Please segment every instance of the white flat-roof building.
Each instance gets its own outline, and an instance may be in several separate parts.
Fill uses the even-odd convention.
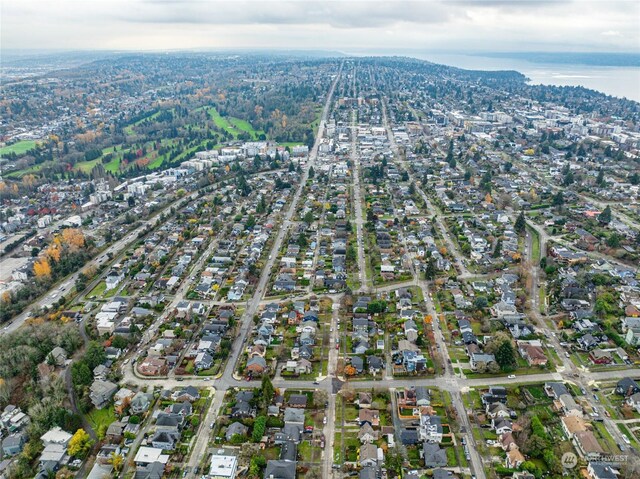
[[[165,454],[162,454],[162,449],[154,448],[153,447],[141,446],[138,451],[133,461],[138,465],[150,464],[155,462],[159,462],[163,464],[167,463],[169,459],[169,455]]]
[[[54,427],[43,435],[41,437],[42,442],[45,447],[51,444],[60,444],[66,447],[72,437],[71,434],[63,430],[59,427]]]
[[[209,479],[233,479],[236,477],[237,469],[237,457],[233,456],[219,455],[214,454],[211,459],[210,469],[208,476]]]

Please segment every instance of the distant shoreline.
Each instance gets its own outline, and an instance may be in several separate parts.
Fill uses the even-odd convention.
[[[607,67],[636,67],[640,68],[640,53],[570,53],[560,52],[556,53],[542,52],[488,52],[479,54],[472,56],[480,56],[498,58],[506,58],[522,60],[535,63],[574,65],[583,65]]]

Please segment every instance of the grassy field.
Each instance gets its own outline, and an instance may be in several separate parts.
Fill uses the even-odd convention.
[[[0,148],[0,155],[14,153],[17,155],[21,155],[32,149],[36,148],[36,141],[32,140],[23,140],[15,143],[11,145]]]
[[[216,108],[212,106],[207,109],[208,114],[214,122],[217,127],[224,130],[235,137],[237,137],[241,131],[247,133],[255,140],[259,135],[265,132],[255,130],[251,124],[248,121],[233,117],[222,117]]]
[[[114,158],[104,165],[105,170],[111,172],[111,173],[115,173],[119,170],[120,162],[120,157],[116,156]]]
[[[87,296],[90,297],[95,296],[96,298],[101,297],[103,296],[106,289],[106,285],[105,281],[100,281],[94,288]]]
[[[232,117],[229,120],[232,125],[237,129],[247,133],[251,135],[255,139],[264,132],[255,130],[251,124],[247,121]]]
[[[302,142],[298,142],[292,141],[294,142],[280,142],[277,144],[284,147],[288,147],[287,146],[291,148],[295,146],[304,145],[304,143]]]
[[[152,119],[156,117],[160,114],[160,111],[157,112],[139,120],[124,128],[124,131],[126,135],[132,135],[134,134],[133,127],[138,125],[142,123],[143,121]]]
[[[116,420],[115,413],[112,407],[107,407],[103,409],[95,409],[90,412],[87,416],[87,420],[94,430],[100,436],[101,433],[104,434],[109,425]]]
[[[214,122],[217,127],[233,133],[230,129],[233,129],[231,125],[227,120],[227,119],[221,116],[215,107],[211,107],[206,110],[208,114]]]
[[[532,236],[532,253],[531,251],[532,262],[537,265],[540,261],[541,254],[540,249],[540,238],[538,232],[532,228],[527,227],[528,231]]]
[[[15,171],[7,174],[4,176],[11,178],[20,178],[25,175],[32,173],[36,173],[40,171],[43,167],[51,163],[49,162],[45,163],[44,163],[32,166],[26,169],[20,170]]]
[[[317,135],[317,131],[322,115],[323,108],[321,106],[317,106],[319,107],[316,107],[316,119],[312,122],[311,127]]]
[[[76,169],[83,171],[85,173],[90,173],[93,168],[99,163],[100,163],[100,158],[99,158],[89,161],[80,162],[76,164]]]

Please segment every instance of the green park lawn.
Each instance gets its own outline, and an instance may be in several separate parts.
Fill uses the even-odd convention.
[[[0,155],[10,154],[13,153],[17,155],[21,155],[32,149],[36,148],[36,141],[32,140],[23,140],[15,143],[11,145],[5,146],[0,148]]]

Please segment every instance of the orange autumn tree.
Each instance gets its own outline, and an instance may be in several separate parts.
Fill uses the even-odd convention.
[[[33,267],[36,278],[43,278],[51,276],[51,266],[46,258],[42,258],[35,262]]]
[[[60,261],[61,255],[61,250],[55,244],[51,244],[44,252],[45,256],[56,263]]]
[[[75,228],[67,228],[62,231],[62,242],[73,251],[75,251],[83,247],[85,243],[84,235],[79,229]]]

